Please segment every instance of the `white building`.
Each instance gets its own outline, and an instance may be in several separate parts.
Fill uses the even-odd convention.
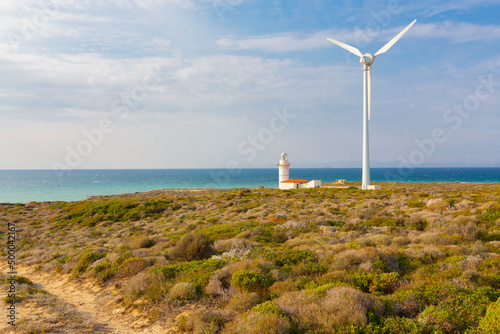
[[[278,165],[279,169],[279,189],[290,189],[313,188],[317,188],[321,187],[321,180],[312,180],[312,181],[301,179],[289,179],[289,170],[290,164],[287,155],[284,151],[281,155],[280,161]]]

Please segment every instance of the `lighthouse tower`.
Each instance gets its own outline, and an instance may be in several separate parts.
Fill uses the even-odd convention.
[[[283,153],[281,153],[281,158],[278,165],[279,169],[279,179],[280,185],[282,181],[290,180],[289,179],[289,170],[290,164],[288,160],[287,154],[283,151]]]

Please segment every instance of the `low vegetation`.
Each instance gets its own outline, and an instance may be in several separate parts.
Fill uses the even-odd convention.
[[[91,198],[86,201],[63,203],[0,204],[0,221],[5,227],[8,222],[16,222],[18,258],[19,264],[54,274],[69,275],[73,280],[93,282],[114,291],[117,307],[144,315],[152,323],[172,323],[178,332],[207,333],[493,333],[499,332],[500,310],[500,184],[408,184],[384,183],[381,191],[361,191],[354,187],[279,191],[275,189],[196,190],[168,190],[137,194]],[[22,283],[22,303],[50,303],[50,295],[35,289],[28,276]],[[82,332],[95,330],[89,319],[77,313]],[[76,316],[74,311],[66,307],[59,317]],[[6,241],[6,228],[0,234],[4,245]],[[51,326],[46,326],[45,333],[56,332]]]

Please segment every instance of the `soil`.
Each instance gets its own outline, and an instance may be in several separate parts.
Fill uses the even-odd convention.
[[[138,311],[132,311],[123,309],[120,304],[113,300],[114,289],[110,288],[103,288],[91,283],[83,283],[76,280],[71,280],[68,275],[52,275],[44,272],[36,271],[32,268],[26,267],[18,267],[17,270],[18,275],[28,278],[34,283],[36,288],[43,289],[57,297],[57,299],[65,302],[73,306],[80,312],[91,319],[96,328],[94,332],[100,333],[129,334],[158,334],[175,333],[173,325],[155,323],[151,324],[147,318],[143,315],[139,315]],[[17,316],[16,321],[23,319],[36,318],[40,319],[49,316],[43,307],[37,307],[36,303],[21,303],[16,305],[17,311]],[[0,321],[0,332],[5,333],[16,333],[15,329],[8,325],[6,321]],[[7,270],[4,266],[1,271],[6,274]]]

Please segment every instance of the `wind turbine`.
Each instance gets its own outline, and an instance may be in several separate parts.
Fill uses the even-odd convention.
[[[369,188],[370,184],[369,153],[368,124],[371,114],[371,84],[372,78],[371,71],[371,67],[376,57],[386,52],[410,29],[417,20],[416,19],[373,55],[369,53],[362,54],[358,49],[354,47],[329,38],[326,38],[331,42],[360,57],[360,61],[363,65],[362,69],[363,73],[363,121],[363,158],[362,181],[362,189],[365,190]]]

